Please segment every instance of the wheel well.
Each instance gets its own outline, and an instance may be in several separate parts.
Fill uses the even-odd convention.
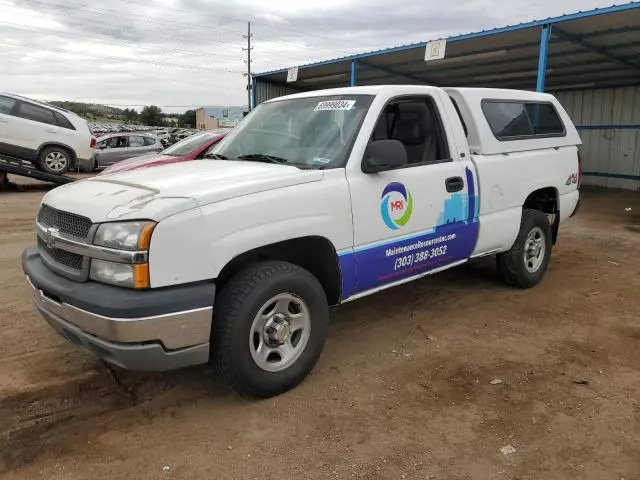
[[[341,274],[337,254],[331,242],[327,238],[316,236],[298,238],[263,246],[242,254],[231,260],[221,271],[216,283],[221,287],[234,275],[250,264],[262,261],[273,260],[286,261],[297,265],[307,270],[317,278],[325,291],[329,305],[335,305],[339,303],[341,290]]]
[[[559,203],[557,190],[553,187],[545,187],[537,190],[531,193],[526,199],[523,205],[523,208],[538,210],[549,215],[554,215],[552,226],[553,242],[555,244],[557,239],[559,224]]]
[[[44,144],[40,146],[37,152],[37,159],[39,160],[41,154],[43,150],[49,147],[58,147],[67,150],[71,155],[73,164],[76,164],[77,158],[74,150],[70,147],[60,143],[50,142]]]

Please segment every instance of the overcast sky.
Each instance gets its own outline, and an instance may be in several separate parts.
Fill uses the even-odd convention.
[[[246,21],[252,20],[254,49],[252,53],[254,73],[380,48],[422,41],[610,5],[611,0],[447,0],[101,0],[0,0],[0,90],[31,96],[44,100],[72,100],[127,106],[154,104],[162,106],[164,111],[184,111],[187,107],[205,105],[244,105],[247,100],[244,72]]]

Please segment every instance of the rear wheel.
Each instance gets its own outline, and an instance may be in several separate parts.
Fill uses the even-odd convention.
[[[264,262],[251,266],[237,274],[224,286],[215,302],[212,344],[216,362],[227,381],[240,395],[252,397],[268,397],[280,394],[294,387],[306,377],[317,361],[323,348],[328,326],[329,312],[325,292],[317,279],[307,270],[286,262]]]
[[[547,215],[538,210],[524,209],[522,216],[519,234],[514,244],[510,250],[497,256],[498,271],[505,282],[510,285],[521,288],[530,288],[539,283],[548,268],[552,247],[552,231]]]
[[[52,147],[46,147],[41,153],[39,157],[39,166],[44,172],[54,174],[64,174],[70,169],[72,161],[72,157],[69,151],[61,147],[54,146]]]

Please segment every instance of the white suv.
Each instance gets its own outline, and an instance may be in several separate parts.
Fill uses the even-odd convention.
[[[96,140],[92,135],[87,122],[76,114],[47,104],[12,94],[2,93],[0,97],[0,154],[11,155],[37,164],[40,169],[48,173],[61,174],[73,168],[90,165],[96,144]]]

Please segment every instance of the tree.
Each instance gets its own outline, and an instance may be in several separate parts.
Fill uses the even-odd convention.
[[[182,123],[186,126],[192,128],[196,128],[196,114],[195,110],[187,110],[183,115],[182,119]]]
[[[139,117],[142,123],[146,125],[155,126],[162,126],[163,124],[162,112],[160,108],[156,106],[153,105],[149,106],[145,106],[142,111]]]
[[[134,109],[125,108],[123,111],[123,116],[125,120],[130,122],[133,121],[137,121],[139,116],[138,112]]]

